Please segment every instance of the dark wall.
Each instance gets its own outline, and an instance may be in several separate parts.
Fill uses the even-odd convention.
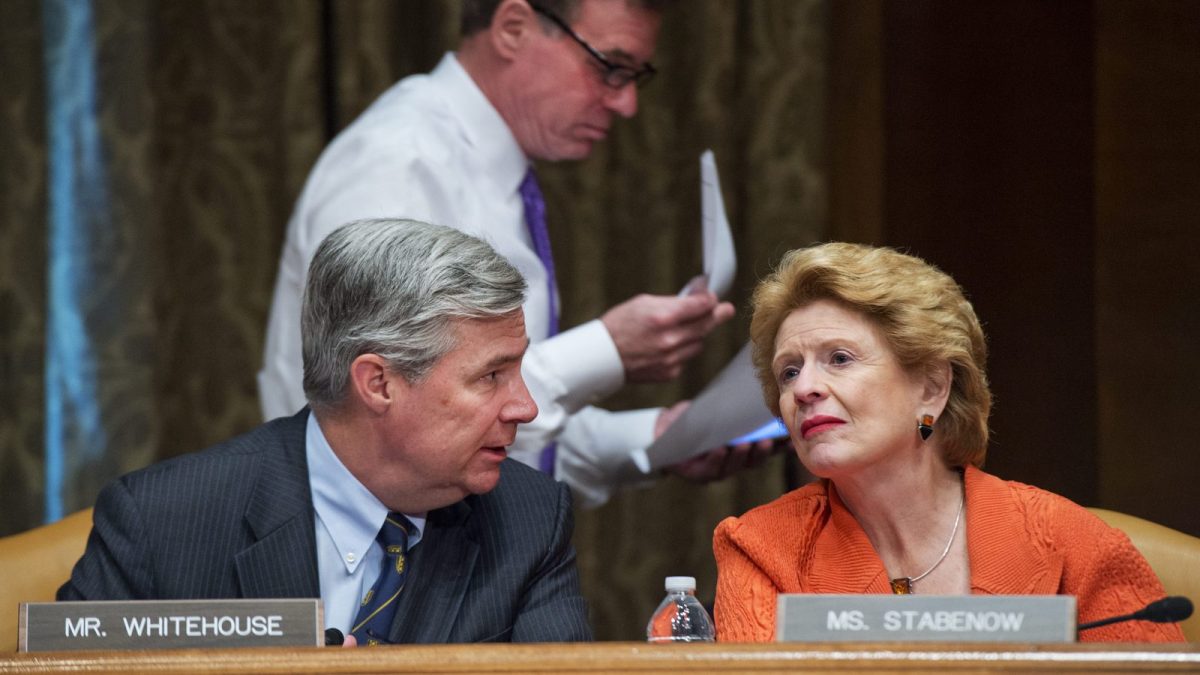
[[[1098,365],[1100,492],[1106,506],[1132,512],[1200,535],[1200,509],[1192,498],[1200,485],[1200,273],[1200,3],[1185,0],[1145,2],[1097,2],[1096,141],[1096,325]]]
[[[1200,462],[1189,449],[1196,435],[1200,364],[1191,347],[1200,340],[1200,324],[1189,316],[1197,301],[1196,225],[1200,207],[1193,189],[1200,177],[1197,133],[1200,3],[1048,1],[961,3],[932,0],[858,1],[834,4],[831,22],[831,218],[834,235],[902,247],[941,266],[965,287],[989,335],[989,369],[995,401],[987,469],[1003,477],[1033,483],[1088,505],[1105,505],[1200,534],[1200,515],[1188,505]]]

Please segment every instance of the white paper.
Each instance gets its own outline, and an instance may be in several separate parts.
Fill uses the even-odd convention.
[[[651,470],[669,466],[724,445],[732,439],[755,430],[772,420],[773,416],[763,401],[761,388],[750,359],[750,345],[746,344],[738,353],[693,401],[680,417],[645,451]]]
[[[703,257],[703,274],[690,280],[679,295],[702,291],[706,288],[719,297],[725,297],[731,288],[736,272],[736,255],[731,232],[723,201],[714,155],[711,150],[707,150],[700,156],[701,202],[701,229]]]

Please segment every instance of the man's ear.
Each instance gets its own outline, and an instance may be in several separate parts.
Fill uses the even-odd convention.
[[[494,51],[505,60],[513,60],[534,31],[541,31],[539,17],[525,0],[502,0],[493,15],[492,22],[487,30],[489,40]]]
[[[389,371],[386,361],[377,354],[367,353],[356,357],[350,366],[349,393],[368,409],[377,414],[382,414],[391,406],[399,403],[399,399],[404,395],[407,384],[402,376]]]
[[[940,417],[946,405],[953,380],[953,372],[950,363],[944,361],[929,366],[924,369],[924,385],[922,397],[922,409],[936,417]]]

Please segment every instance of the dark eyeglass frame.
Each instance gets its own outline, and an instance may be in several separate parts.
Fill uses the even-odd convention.
[[[529,6],[537,13],[548,19],[556,25],[587,52],[602,67],[602,80],[604,84],[613,89],[620,89],[631,83],[638,87],[643,86],[651,80],[657,71],[650,63],[646,62],[640,70],[627,66],[616,64],[574,32],[569,25],[553,12],[547,9],[536,2],[528,2]]]

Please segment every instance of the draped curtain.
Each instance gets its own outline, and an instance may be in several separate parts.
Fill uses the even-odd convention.
[[[457,4],[424,0],[266,0],[250,3],[227,0],[10,0],[0,4],[0,393],[0,534],[16,532],[91,504],[104,481],[153,461],[196,450],[252,427],[260,421],[254,379],[284,227],[305,177],[324,144],[387,86],[404,75],[429,69],[457,41]],[[638,117],[618,123],[611,137],[585,162],[540,167],[563,296],[565,326],[574,325],[639,292],[672,293],[700,269],[698,156],[706,147],[715,150],[740,263],[732,298],[740,314],[709,337],[706,350],[676,383],[627,388],[604,404],[614,408],[667,404],[696,393],[746,341],[749,290],[785,250],[822,239],[827,230],[824,131],[827,2],[820,0],[688,1],[667,10],[656,62],[661,75],[642,92]],[[710,534],[717,521],[778,496],[794,478],[794,466],[782,456],[719,484],[697,485],[673,478],[621,494],[599,510],[577,512],[576,546],[598,638],[637,640],[669,574],[697,575],[701,597],[710,600],[715,580]]]

